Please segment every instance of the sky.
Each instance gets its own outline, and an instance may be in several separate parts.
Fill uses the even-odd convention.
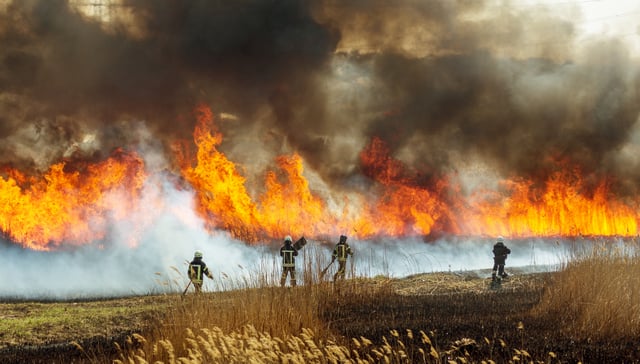
[[[542,6],[552,6],[557,8],[566,7],[571,7],[575,3],[579,7],[581,15],[578,19],[578,29],[586,41],[602,36],[608,36],[619,37],[625,40],[629,48],[634,54],[638,55],[640,50],[638,35],[640,31],[637,19],[640,17],[640,4],[634,1],[614,0],[570,1],[538,1],[532,0],[530,3]]]
[[[574,3],[577,4],[582,14],[578,21],[580,29],[587,35],[600,35],[605,34],[620,35],[624,36],[632,34],[637,34],[637,19],[639,15],[640,5],[634,1],[614,0],[569,1],[540,1],[532,0],[528,3],[544,6],[550,6],[559,7],[566,6],[571,7]]]
[[[193,191],[176,188],[162,174],[177,169],[172,147],[178,142],[192,138],[195,122],[188,116],[197,103],[209,104],[218,117],[225,139],[220,148],[242,167],[250,183],[280,154],[300,153],[308,170],[327,192],[367,186],[358,164],[360,152],[374,136],[383,138],[393,156],[418,173],[426,186],[453,172],[469,191],[508,176],[545,180],[556,171],[558,155],[579,165],[588,177],[614,176],[613,194],[619,199],[640,196],[640,62],[640,3],[635,1],[505,0],[298,1],[248,0],[242,2],[114,0],[114,11],[101,11],[78,0],[0,0],[0,166],[38,175],[60,160],[101,160],[120,147],[135,149],[158,174],[143,189],[143,196],[161,196],[166,203],[132,249],[125,238],[150,211],[140,208],[132,221],[112,225],[108,241],[84,248],[42,253],[24,250],[9,242],[0,245],[0,297],[64,297],[105,296],[182,289],[184,265],[196,249],[203,250],[217,277],[242,277],[250,267],[271,267],[277,273],[276,242],[255,248],[222,233],[210,234],[194,210]],[[398,276],[425,271],[490,268],[492,236],[480,239],[444,238],[429,244],[405,238],[382,241],[354,241],[356,266],[364,273]],[[519,242],[507,265],[553,265],[564,259],[565,244],[534,239]],[[326,256],[334,242],[314,243]],[[38,268],[23,272],[24,263]]]

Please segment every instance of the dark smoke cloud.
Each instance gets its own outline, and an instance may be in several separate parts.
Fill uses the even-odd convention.
[[[188,117],[195,104],[201,101],[212,101],[214,108],[233,111],[251,120],[250,116],[263,104],[270,105],[277,122],[285,126],[295,124],[294,106],[307,104],[320,95],[312,81],[317,69],[323,67],[337,43],[337,34],[319,25],[311,16],[306,2],[290,1],[252,1],[230,2],[192,1],[124,1],[121,5],[132,12],[139,27],[143,29],[143,37],[133,37],[123,29],[107,31],[100,24],[85,17],[63,0],[13,1],[2,14],[0,35],[3,45],[0,55],[0,84],[3,94],[22,99],[18,106],[0,98],[0,106],[9,125],[2,128],[2,138],[12,138],[17,129],[42,119],[52,120],[74,130],[69,139],[78,138],[90,128],[111,127],[122,119],[143,120],[163,139],[191,136],[194,118]],[[128,139],[102,140],[101,144],[106,150]],[[24,112],[11,112],[12,107]]]
[[[370,72],[373,97],[365,107],[379,112],[376,116],[361,120],[365,137],[382,136],[396,156],[401,155],[417,169],[435,175],[450,172],[460,161],[455,158],[473,155],[490,164],[505,176],[521,176],[545,179],[556,169],[568,167],[563,162],[574,163],[588,174],[615,175],[622,183],[637,184],[637,174],[614,163],[616,153],[627,144],[639,117],[639,66],[622,41],[615,39],[592,40],[579,44],[574,24],[544,8],[517,8],[491,2],[405,1],[393,6],[383,1],[352,2],[334,2],[324,8],[324,16],[338,23],[344,39],[340,46],[349,60]],[[370,50],[364,57],[357,49]]]
[[[588,61],[583,64],[559,64],[543,59],[536,59],[520,61],[499,59],[483,51],[429,59],[409,59],[401,55],[388,54],[377,56],[375,68],[387,97],[389,109],[395,110],[392,116],[379,119],[368,125],[372,135],[392,134],[391,145],[398,149],[418,133],[423,147],[419,149],[426,157],[444,155],[451,150],[479,154],[495,162],[504,172],[529,175],[553,167],[552,163],[560,156],[587,168],[601,168],[605,158],[625,143],[638,117],[637,74],[626,74],[633,64],[617,44],[608,44],[592,50],[592,59],[601,59],[606,53],[619,55],[604,67],[598,62]]]
[[[23,150],[35,139],[49,143],[48,161],[62,155],[87,133],[96,134],[98,153],[135,141],[130,128],[141,119],[160,141],[190,136],[194,127],[190,112],[200,100],[209,103],[214,111],[235,114],[234,121],[222,123],[227,154],[259,169],[273,159],[258,156],[296,151],[327,181],[342,182],[360,174],[358,154],[374,136],[386,141],[393,157],[399,158],[420,173],[424,181],[459,168],[463,156],[474,156],[506,176],[522,175],[546,178],[562,160],[577,164],[588,173],[614,175],[629,189],[640,179],[632,166],[640,165],[627,151],[623,164],[618,153],[627,149],[635,131],[640,105],[638,64],[619,39],[578,41],[574,20],[580,22],[578,9],[560,14],[547,7],[523,7],[518,3],[486,1],[297,1],[251,0],[220,2],[204,0],[180,1],[123,0],[119,3],[132,17],[131,24],[114,24],[109,28],[86,17],[63,0],[13,1],[0,16],[0,112],[4,162],[44,163]],[[129,31],[132,23],[140,32],[136,36]]]

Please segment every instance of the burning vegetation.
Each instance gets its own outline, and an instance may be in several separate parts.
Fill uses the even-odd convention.
[[[125,298],[90,321],[73,306],[52,310],[59,332],[46,323],[31,333],[30,305],[3,305],[4,332],[15,332],[13,317],[24,315],[24,333],[39,340],[69,332],[68,316],[80,320],[74,327],[116,319],[117,339],[109,330],[93,343],[99,352],[115,342],[125,345],[108,359],[172,361],[178,356],[216,354],[209,348],[263,341],[267,354],[317,355],[320,360],[342,354],[385,361],[389,356],[422,360],[525,360],[601,362],[637,360],[639,298],[637,241],[640,218],[640,68],[637,49],[637,8],[614,16],[626,33],[584,34],[587,7],[601,2],[581,1],[550,5],[520,1],[384,0],[356,1],[315,0],[171,1],[125,0],[0,0],[0,277],[0,297],[16,300],[94,298],[158,293],[165,305],[148,320],[144,311],[112,313],[147,300]],[[585,259],[573,257],[553,275],[515,277],[499,291],[486,290],[488,277],[462,277],[450,268],[470,263],[490,266],[490,246],[481,246],[500,235],[513,241],[510,261],[537,263],[538,250],[564,258],[561,248],[598,245],[603,251]],[[304,264],[300,288],[274,288],[274,244],[287,234],[310,240],[300,257]],[[192,298],[168,294],[184,290],[177,264],[194,251],[206,251],[217,288]],[[355,243],[349,278],[343,287],[323,283],[328,243],[343,234]],[[410,294],[389,277],[403,265],[420,272],[441,270],[434,280],[455,279],[456,285],[421,284],[427,294]],[[3,353],[24,363],[21,346]],[[85,350],[77,343],[60,355]],[[458,289],[457,284],[475,284],[478,290]],[[634,3],[608,1],[606,6]]]
[[[258,252],[288,235],[303,236],[322,245],[342,234],[377,248],[389,241],[401,250],[406,240],[436,242],[486,241],[499,235],[520,241],[542,239],[549,241],[601,237],[630,239],[638,235],[640,193],[639,62],[627,38],[616,36],[586,36],[580,31],[586,21],[580,4],[568,4],[562,11],[543,6],[487,1],[363,2],[252,0],[228,3],[206,1],[160,2],[141,0],[38,0],[26,1],[0,0],[0,231],[7,270],[12,270],[16,255],[29,253],[68,278],[68,266],[94,271],[89,265],[68,264],[75,257],[55,252],[82,252],[83,261],[98,262],[107,274],[99,274],[78,286],[84,291],[96,278],[107,288],[117,278],[129,292],[130,277],[142,267],[162,271],[196,249],[213,250],[230,241],[237,253],[217,264],[259,263]]]
[[[196,210],[210,231],[223,230],[244,241],[255,242],[291,233],[319,238],[353,230],[353,237],[367,239],[385,236],[417,236],[442,235],[491,236],[506,233],[513,237],[637,236],[638,230],[637,198],[621,199],[614,195],[609,177],[589,182],[580,169],[565,164],[542,181],[518,177],[498,181],[496,190],[479,189],[465,195],[453,175],[444,175],[421,182],[419,173],[391,156],[389,148],[380,138],[373,138],[360,153],[359,167],[366,179],[366,187],[321,194],[314,190],[305,174],[305,160],[297,153],[279,155],[265,172],[261,195],[252,195],[241,167],[219,150],[224,136],[217,129],[212,111],[202,104],[194,113],[198,121],[194,133],[195,151],[190,150],[188,143],[177,144],[174,148],[180,167],[179,173],[182,186],[193,190]],[[42,175],[26,175],[18,169],[5,167],[0,186],[0,227],[10,239],[30,249],[45,250],[64,245],[82,245],[104,238],[109,224],[121,219],[129,219],[139,207],[143,186],[152,179],[143,159],[135,152],[118,149],[106,159],[98,161],[65,161],[54,164]]]
[[[578,31],[582,20],[579,6],[568,6],[565,11],[496,2],[401,2],[393,9],[383,1],[340,3],[329,1],[278,2],[253,0],[231,5],[197,0],[186,2],[125,1],[4,1],[0,7],[0,115],[1,163],[0,186],[0,229],[10,243],[38,251],[94,244],[101,246],[113,239],[111,228],[124,221],[132,229],[125,244],[136,247],[140,231],[153,227],[157,211],[173,208],[163,192],[168,189],[193,192],[193,207],[209,233],[222,232],[251,244],[279,238],[287,234],[327,240],[345,232],[357,239],[455,236],[561,237],[638,236],[638,115],[640,75],[635,56],[618,37],[583,40]]]

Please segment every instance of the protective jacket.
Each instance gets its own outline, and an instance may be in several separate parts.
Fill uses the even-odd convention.
[[[494,260],[496,264],[505,264],[506,259],[507,257],[511,252],[512,251],[501,242],[497,242],[494,246],[493,248]]]
[[[353,254],[351,249],[349,245],[345,242],[341,241],[335,246],[332,254],[332,258],[335,259],[337,258],[339,262],[344,262],[346,261],[348,256]]]
[[[210,278],[213,277],[204,261],[200,258],[196,257],[189,265],[188,271],[188,275],[192,282],[199,284],[203,283],[203,276],[205,275]]]
[[[286,241],[284,245],[281,247],[280,251],[280,255],[283,259],[282,262],[282,266],[285,267],[295,267],[295,258],[298,254],[298,252],[291,243],[290,241]]]

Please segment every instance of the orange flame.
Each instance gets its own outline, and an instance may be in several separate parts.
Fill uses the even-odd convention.
[[[295,153],[292,157],[283,156],[277,157],[277,164],[284,172],[283,180],[287,182],[280,182],[276,173],[273,171],[267,172],[266,183],[267,190],[261,199],[261,208],[260,223],[269,236],[283,236],[287,234],[317,236],[331,229],[330,227],[336,223],[335,219],[326,214],[327,209],[325,203],[319,198],[311,193],[308,182],[303,175],[303,164],[300,156]]]
[[[234,164],[226,158],[224,154],[218,151],[217,146],[222,142],[222,135],[216,131],[211,134],[210,130],[213,126],[213,115],[207,107],[201,105],[197,110],[198,124],[194,132],[195,143],[198,148],[196,167],[191,167],[186,161],[182,161],[182,172],[185,178],[195,188],[197,196],[197,210],[204,217],[210,228],[218,228],[230,231],[233,235],[252,241],[256,239],[256,233],[255,229],[258,225],[258,212],[255,204],[248,195],[245,185],[245,179],[236,169]]]
[[[0,178],[0,226],[5,235],[26,247],[36,250],[48,250],[63,243],[70,244],[80,244],[104,238],[110,222],[109,218],[120,219],[127,215],[137,197],[144,179],[143,165],[141,160],[135,155],[117,151],[113,156],[102,162],[73,170],[66,163],[62,162],[52,165],[42,179],[26,176],[14,169],[8,169],[6,178]],[[128,196],[123,199],[113,199],[114,195],[121,192]]]
[[[217,146],[222,142],[221,133],[211,131],[213,124],[213,115],[207,107],[201,106],[197,110],[198,124],[194,133],[195,144],[198,148],[196,165],[192,167],[187,161],[182,161],[182,172],[186,179],[196,190],[198,211],[207,221],[209,228],[229,231],[232,235],[247,241],[256,241],[267,236],[281,236],[287,234],[319,233],[318,222],[322,220],[323,204],[321,200],[311,195],[306,179],[302,175],[303,170],[301,158],[296,155],[289,157],[282,156],[276,161],[286,176],[287,183],[280,183],[275,172],[268,172],[266,178],[267,191],[260,199],[260,206],[253,201],[245,186],[246,179],[237,171],[236,166],[217,150]]]
[[[246,179],[235,164],[219,150],[223,135],[216,130],[212,111],[204,105],[196,109],[197,125],[194,131],[195,153],[190,153],[186,144],[175,148],[182,176],[195,192],[196,209],[210,230],[223,230],[244,241],[253,242],[289,235],[320,239],[333,238],[340,234],[361,238],[447,235],[528,237],[623,236],[638,236],[638,199],[619,200],[611,191],[612,183],[605,178],[588,184],[579,169],[565,167],[542,183],[521,178],[501,181],[499,190],[477,190],[467,197],[460,186],[451,182],[454,178],[446,176],[435,177],[427,185],[400,161],[393,158],[382,140],[374,137],[360,154],[360,168],[368,179],[366,184],[346,192],[312,186],[306,176],[304,159],[296,153],[277,157],[273,168],[266,172],[263,185],[250,190],[263,192],[254,198],[250,195]],[[0,178],[0,229],[5,236],[27,248],[47,250],[66,245],[79,245],[104,239],[113,220],[129,219],[140,203],[142,187],[148,178],[142,161],[136,154],[118,151],[109,158],[96,164],[61,163],[53,164],[43,177],[28,176],[13,168],[6,168]]]
[[[439,195],[446,183],[433,190],[415,185],[411,178],[406,176],[407,172],[400,162],[389,157],[389,151],[385,144],[378,138],[374,138],[371,143],[360,155],[363,169],[367,175],[378,183],[379,197],[374,198],[372,203],[368,204],[363,211],[363,216],[358,220],[359,234],[367,237],[384,235],[393,236],[416,236],[429,235],[438,220],[448,217],[450,213],[446,205]]]
[[[635,209],[611,196],[607,182],[601,182],[590,195],[576,170],[556,173],[544,185],[544,189],[534,188],[533,180],[502,181],[503,191],[480,191],[466,198],[458,192],[460,186],[450,185],[445,177],[433,186],[419,186],[401,162],[390,157],[388,149],[380,139],[374,138],[360,155],[363,173],[372,180],[367,192],[354,191],[338,195],[335,191],[323,198],[313,192],[303,173],[304,162],[298,154],[277,157],[276,162],[279,170],[268,172],[265,179],[265,193],[255,201],[249,195],[245,186],[246,181],[237,170],[235,165],[216,149],[222,139],[221,133],[209,132],[213,125],[213,115],[207,107],[201,106],[198,110],[199,123],[195,133],[195,139],[198,149],[196,166],[183,169],[184,176],[197,190],[199,211],[211,227],[230,231],[234,236],[249,241],[288,234],[306,234],[310,237],[342,233],[362,238],[386,236],[424,236],[433,234],[484,235],[503,235],[513,237],[542,236],[633,236],[638,234],[638,215]]]
[[[504,181],[503,185],[508,197],[497,196],[495,192],[484,191],[487,197],[465,212],[465,229],[468,234],[506,235],[516,237],[539,236],[637,236],[639,215],[634,209],[611,196],[609,187],[606,181],[599,182],[593,192],[589,193],[577,170],[566,169],[552,175],[541,190],[534,188],[534,182],[529,180]]]
[[[387,153],[383,143],[376,139],[368,150],[362,154],[363,163],[371,165],[371,170],[379,169],[385,172],[376,173],[373,177],[380,182],[381,196],[369,204],[370,198],[360,195],[341,197],[347,203],[352,202],[359,208],[356,212],[346,206],[341,209],[329,209],[326,202],[312,193],[307,180],[303,175],[303,161],[299,155],[279,156],[276,161],[281,173],[269,170],[265,179],[266,192],[258,199],[259,205],[248,194],[245,184],[246,180],[240,174],[233,163],[217,150],[223,138],[220,133],[210,130],[214,128],[212,112],[206,107],[201,105],[197,110],[198,123],[194,135],[195,144],[198,148],[196,165],[192,167],[187,161],[182,161],[184,178],[195,188],[197,194],[198,210],[208,223],[209,227],[229,231],[233,236],[248,241],[254,241],[268,237],[280,237],[288,234],[314,236],[352,232],[359,237],[417,235],[428,235],[440,216],[447,213],[445,204],[437,198],[435,193],[426,189],[404,185],[402,180],[398,180],[396,174],[401,172],[402,166],[390,158],[375,159],[378,155]]]

